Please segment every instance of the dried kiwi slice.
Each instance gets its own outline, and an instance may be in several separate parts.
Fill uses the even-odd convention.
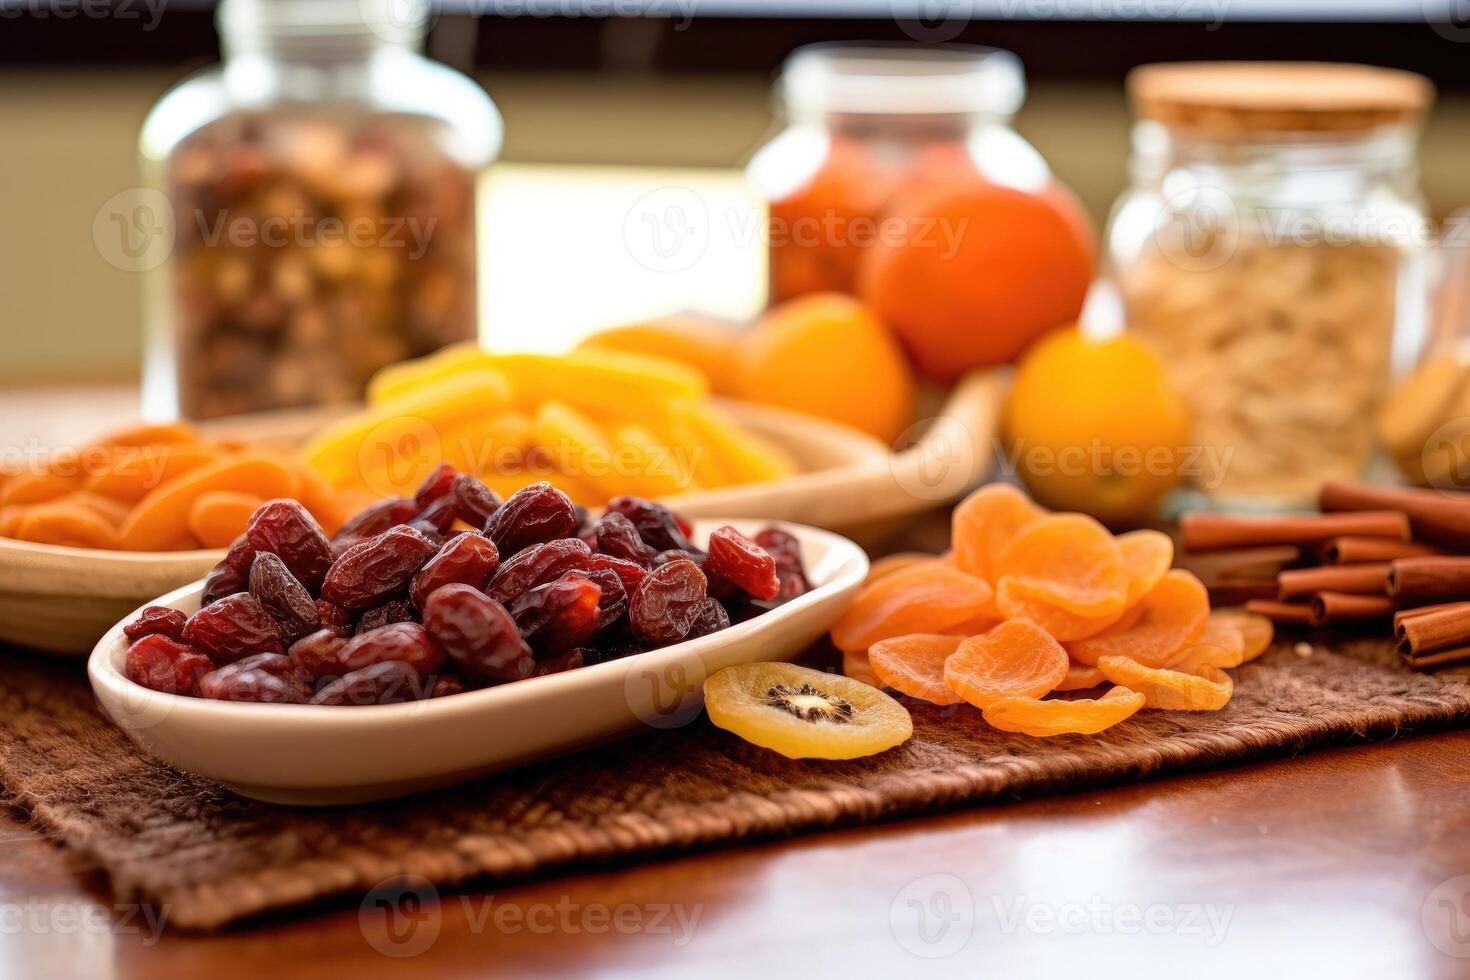
[[[704,683],[705,705],[712,722],[750,742],[792,758],[851,759],[874,754],[904,743],[912,734],[912,721],[906,709],[886,693],[858,680],[785,663],[751,663],[724,668],[711,676]]]

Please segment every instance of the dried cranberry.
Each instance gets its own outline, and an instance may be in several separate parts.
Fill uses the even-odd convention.
[[[133,682],[154,691],[184,695],[197,695],[199,679],[214,669],[214,664],[204,654],[190,646],[163,634],[149,634],[139,639],[129,647],[124,664],[124,675]]]
[[[421,608],[428,595],[443,585],[457,582],[483,589],[499,565],[499,555],[494,543],[479,533],[465,532],[454,537],[444,544],[439,551],[414,577],[409,594],[415,606]]]
[[[643,581],[630,598],[629,623],[635,636],[651,644],[664,645],[680,640],[688,633],[702,610],[707,594],[707,580],[696,564],[687,560],[675,560],[656,568]]]
[[[599,553],[627,560],[642,565],[648,565],[658,551],[645,543],[631,520],[621,513],[608,512],[596,524],[596,549]]]
[[[425,479],[417,490],[414,499],[416,504],[421,511],[432,503],[448,496],[452,493],[454,484],[460,473],[449,463],[442,462]]]
[[[531,650],[521,636],[514,620],[504,606],[469,585],[454,583],[440,588],[429,595],[423,608],[423,625],[440,648],[471,678],[495,682],[517,680],[529,675],[532,668]]]
[[[278,556],[297,579],[309,589],[318,589],[333,559],[330,542],[313,516],[298,501],[279,499],[266,502],[253,513],[245,532],[247,546],[252,550],[251,561],[259,552],[269,552]]]
[[[768,527],[759,532],[755,538],[756,543],[766,550],[775,560],[780,583],[779,600],[785,601],[804,594],[811,589],[802,561],[800,541],[793,535],[776,527]]]
[[[568,651],[562,654],[538,660],[531,676],[544,676],[579,668],[585,665],[585,657],[581,648]]]
[[[230,564],[231,560],[227,554],[227,558],[214,568],[206,578],[201,594],[201,605],[207,605],[226,596],[245,591],[248,586],[248,574],[249,564],[247,563],[244,571],[239,570]]]
[[[268,551],[257,552],[249,577],[249,590],[274,617],[281,627],[287,644],[321,627],[320,616],[315,601],[278,556]]]
[[[179,640],[188,617],[179,610],[169,607],[153,605],[144,608],[135,619],[124,626],[123,631],[128,640],[134,641],[150,635],[163,635],[175,640]]]
[[[463,474],[456,478],[452,490],[458,518],[473,527],[484,528],[491,517],[502,504],[500,497],[487,487],[483,482],[473,475]]]
[[[334,537],[333,541],[351,541],[373,537],[395,526],[406,523],[417,515],[420,509],[414,499],[394,498],[375,504],[360,512],[344,524]]]
[[[358,620],[353,632],[359,635],[395,623],[410,622],[416,620],[416,613],[411,603],[405,599],[392,599],[363,613]]]
[[[297,668],[300,675],[309,680],[315,680],[322,677],[336,677],[344,672],[340,655],[349,640],[333,629],[322,629],[299,639],[291,645],[288,655]]]
[[[588,566],[590,570],[606,569],[615,572],[622,582],[625,592],[631,594],[649,572],[645,567],[623,559],[601,554],[595,554],[590,557]]]
[[[410,664],[424,677],[438,670],[444,663],[444,653],[438,648],[422,625],[412,622],[397,622],[355,636],[339,651],[338,658],[346,671],[351,672],[372,664],[387,661],[399,661]]]
[[[331,566],[322,585],[321,598],[351,610],[368,608],[403,587],[437,549],[423,534],[413,528],[399,525],[352,547]]]
[[[532,587],[554,580],[568,571],[588,569],[592,553],[585,543],[576,538],[564,538],[557,540],[529,546],[502,563],[484,589],[486,594],[500,602],[507,604]]]
[[[199,694],[205,698],[223,700],[262,700],[256,697],[234,696],[237,675],[257,670],[275,676],[286,682],[296,692],[293,700],[304,700],[310,693],[306,680],[294,661],[284,655],[273,653],[263,653],[244,658],[214,670],[199,681]],[[264,689],[274,693],[275,685],[265,685]],[[253,682],[245,687],[259,686]]]
[[[343,706],[360,706],[399,703],[419,700],[425,696],[419,674],[409,665],[396,661],[385,661],[351,672],[323,686],[309,702],[314,705]]]
[[[781,589],[775,559],[757,544],[728,524],[710,534],[707,556],[702,568],[708,577],[721,579],[734,584],[756,598],[768,600],[776,598]]]
[[[181,635],[184,642],[204,650],[216,664],[225,664],[255,653],[271,652],[280,653],[286,649],[285,639],[280,626],[258,599],[248,593],[238,593],[215,601],[203,607],[187,620]]]
[[[627,517],[637,530],[643,542],[656,551],[675,550],[689,550],[691,546],[687,534],[672,511],[660,504],[639,497],[623,496],[612,499],[608,505],[608,512],[618,513]]]
[[[322,599],[317,599],[315,603],[318,611],[321,626],[344,632],[351,628],[353,618],[351,612],[335,604]]]
[[[564,538],[572,534],[577,525],[575,507],[567,496],[547,482],[540,482],[526,487],[512,495],[488,520],[484,529],[486,536],[492,539],[503,558],[532,545]]]
[[[727,628],[731,625],[731,620],[727,611],[719,601],[711,597],[705,599],[696,618],[689,631],[684,638],[691,639],[717,632]]]
[[[466,688],[462,680],[452,675],[439,675],[434,681],[428,692],[427,696],[431,698],[443,697],[464,692]]]
[[[200,681],[201,695],[212,699],[245,702],[268,703],[298,703],[303,699],[301,689],[291,681],[259,667],[232,672],[227,666],[206,675]]]
[[[705,553],[691,547],[690,551],[673,549],[660,552],[654,556],[650,566],[655,568],[673,561],[691,561],[702,568],[707,557]]]
[[[571,572],[556,580],[530,589],[514,600],[509,609],[521,633],[534,649],[541,653],[557,654],[587,642],[598,628],[601,591],[597,584],[578,572]]]

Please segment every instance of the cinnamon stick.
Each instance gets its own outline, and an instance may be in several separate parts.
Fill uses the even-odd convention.
[[[1395,612],[1395,602],[1386,596],[1355,595],[1347,593],[1325,591],[1316,593],[1311,600],[1311,622],[1314,627],[1388,618]]]
[[[1386,580],[1387,594],[1405,599],[1420,600],[1445,600],[1470,598],[1470,557],[1431,556],[1399,559],[1390,564]]]
[[[1281,571],[1277,577],[1278,599],[1285,600],[1305,597],[1322,591],[1369,595],[1385,595],[1387,575],[1391,566],[1387,563],[1343,565]]]
[[[1410,539],[1409,521],[1402,512],[1389,510],[1318,515],[1246,516],[1209,513],[1192,513],[1184,515],[1180,522],[1181,539],[1185,549],[1202,551],[1264,545],[1316,545],[1332,538],[1346,535],[1381,537],[1405,541]]]
[[[1394,632],[1401,651],[1408,655],[1417,656],[1459,646],[1470,645],[1470,603],[1450,603],[1426,608],[1416,615],[1400,617]]]
[[[1411,617],[1423,614],[1441,612],[1452,607],[1458,607],[1470,614],[1470,601],[1465,602],[1428,605],[1401,609],[1394,614],[1393,624],[1396,637],[1401,637],[1400,627],[1404,620]]]
[[[1406,654],[1403,658],[1404,664],[1413,670],[1430,670],[1470,663],[1470,646],[1462,646],[1420,655]]]
[[[1339,565],[1391,561],[1399,558],[1443,554],[1437,549],[1424,543],[1375,537],[1343,536],[1328,540],[1319,552],[1324,563]]]
[[[1463,551],[1470,550],[1470,495],[1436,490],[1398,487],[1378,487],[1359,484],[1326,483],[1320,493],[1319,502],[1323,512],[1352,512],[1398,510],[1408,516],[1415,538]]]
[[[1311,623],[1312,612],[1310,604],[1300,603],[1293,603],[1264,599],[1247,601],[1245,605],[1246,610],[1266,617],[1279,624],[1306,625]]]

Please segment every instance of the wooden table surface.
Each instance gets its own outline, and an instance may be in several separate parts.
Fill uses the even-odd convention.
[[[157,929],[159,911],[115,904],[98,875],[25,826],[23,814],[0,815],[0,977],[225,977],[411,976],[896,976],[1075,977],[1203,976],[1465,977],[1470,964],[1470,731],[1416,736],[1231,769],[621,866],[596,866],[533,882],[423,894],[389,922],[380,907],[347,899],[204,936]],[[933,526],[912,531],[899,545],[934,545]]]

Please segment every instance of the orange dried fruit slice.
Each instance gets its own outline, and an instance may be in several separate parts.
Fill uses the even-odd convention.
[[[1244,638],[1237,627],[1212,613],[1200,634],[1174,655],[1163,666],[1168,669],[1193,674],[1206,665],[1219,668],[1232,668],[1243,662],[1245,651]]]
[[[855,679],[785,663],[758,662],[727,667],[708,677],[704,684],[705,705],[712,723],[746,740],[791,758],[851,759],[878,753],[907,741],[912,734],[912,722],[907,709],[883,691]]]
[[[1034,503],[1020,490],[1010,484],[992,483],[977,489],[955,508],[952,519],[952,535],[955,563],[961,569],[994,583],[999,575],[998,564],[1001,557],[1019,532],[1025,527],[1046,515],[1046,511]]]
[[[842,653],[842,671],[843,675],[881,689],[882,684],[878,679],[869,661],[866,651],[847,651]]]
[[[876,559],[871,563],[865,584],[871,585],[893,573],[919,565],[942,561],[938,556],[920,552],[899,552]]]
[[[1274,637],[1274,625],[1271,620],[1261,615],[1237,608],[1214,610],[1210,617],[1212,621],[1218,621],[1232,625],[1240,632],[1243,642],[1243,650],[1241,663],[1248,662],[1260,656],[1269,648]]]
[[[1208,594],[1202,583],[1189,572],[1176,569],[1168,572],[1154,589],[1138,603],[1138,614],[1130,624],[1126,619],[1095,636],[1069,643],[1066,649],[1073,659],[1084,664],[1097,665],[1099,657],[1111,655],[1130,657],[1146,665],[1160,667],[1201,632],[1209,615]]]
[[[1096,667],[1073,663],[1068,668],[1067,677],[1053,689],[1058,692],[1065,692],[1092,688],[1104,683],[1106,679],[1102,672]]]
[[[1011,697],[1037,698],[1053,689],[1065,679],[1069,666],[1067,655],[1059,643],[1039,626],[1026,620],[1015,619],[1004,622],[987,633],[965,639],[944,663],[943,674],[946,685],[966,701],[981,708],[1000,698]]]
[[[1005,619],[1028,619],[1040,626],[1054,638],[1063,642],[1078,640],[1098,634],[1115,624],[1127,610],[1101,617],[1085,617],[1023,594],[1012,579],[1007,577],[1002,579],[997,589],[996,602],[999,611]]]
[[[1110,681],[1142,693],[1148,707],[1169,710],[1212,711],[1222,709],[1229,702],[1233,689],[1231,678],[1217,667],[1205,665],[1196,673],[1149,667],[1127,656],[1102,656],[1097,666]]]
[[[1170,569],[1174,555],[1173,541],[1167,535],[1155,530],[1144,529],[1125,533],[1116,538],[1125,571],[1129,577],[1128,600],[1130,605],[1136,603],[1150,592]]]
[[[1000,612],[992,607],[969,619],[952,627],[948,627],[939,632],[945,635],[961,637],[968,637],[987,632],[1001,622],[1003,618]]]
[[[985,581],[943,563],[933,562],[898,571],[864,588],[831,629],[831,640],[841,650],[866,650],[880,640],[912,633],[941,632],[973,618],[989,608],[993,597],[992,589]]]
[[[999,699],[984,709],[982,715],[987,723],[1000,730],[1038,737],[1048,737],[1066,734],[1095,734],[1124,721],[1144,706],[1145,696],[1124,687],[1113,687],[1098,699],[1057,699],[1041,700],[1013,697]]]
[[[868,661],[881,684],[905,694],[939,705],[956,704],[963,700],[945,684],[944,664],[966,637],[938,634],[912,634],[892,638],[875,643],[868,651]]]
[[[999,579],[1009,578],[1020,593],[1085,617],[1099,617],[1121,613],[1128,605],[1129,577],[1123,566],[1120,548],[1111,534],[1095,520],[1084,515],[1068,513],[1043,517],[1024,527],[1011,543],[1000,560]]]

